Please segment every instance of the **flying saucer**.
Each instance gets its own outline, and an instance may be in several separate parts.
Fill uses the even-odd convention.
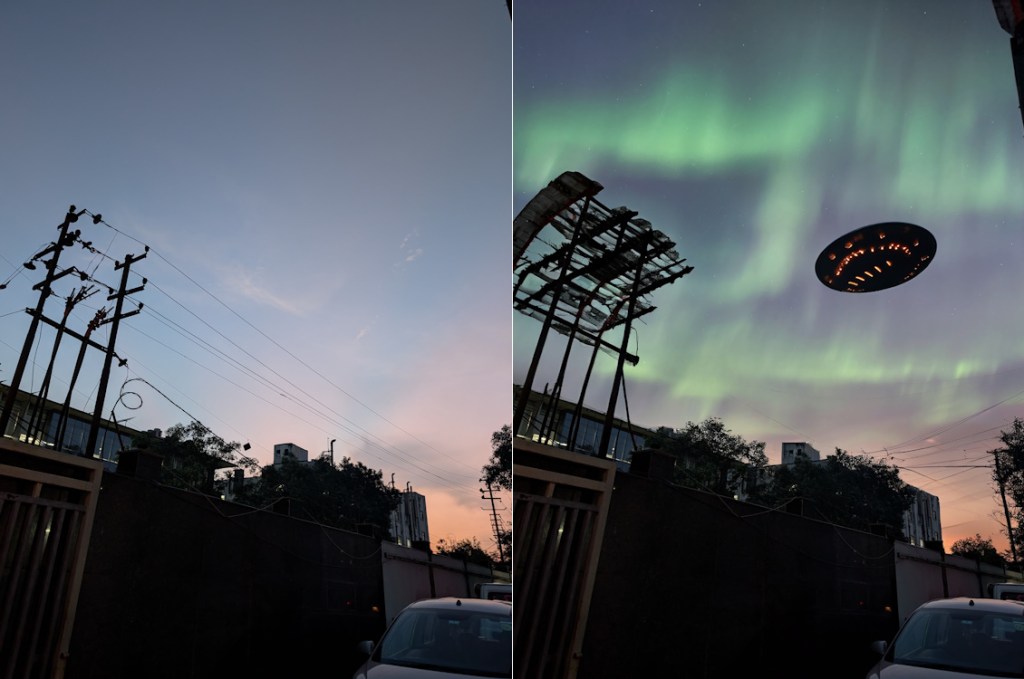
[[[935,238],[927,229],[913,224],[898,222],[886,222],[859,228],[835,240],[822,251],[815,262],[815,271],[819,280],[830,289],[846,292],[869,292],[890,288],[909,281],[926,268],[935,255],[937,246]]]

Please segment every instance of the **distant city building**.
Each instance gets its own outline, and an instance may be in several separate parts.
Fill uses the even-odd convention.
[[[411,486],[407,486],[406,490],[401,493],[400,505],[390,513],[390,533],[396,543],[410,548],[416,543],[430,544],[427,518],[426,501],[424,496],[411,490]]]
[[[273,464],[278,465],[282,464],[285,458],[289,458],[296,462],[300,462],[304,463],[308,462],[308,451],[292,443],[282,443],[274,445],[274,453]]]
[[[605,414],[584,406],[580,410],[579,425],[575,437],[575,447],[570,442],[577,404],[563,399],[557,399],[553,407],[547,394],[531,391],[520,428],[514,435],[584,454],[595,455],[599,445],[604,426]],[[617,418],[613,422],[608,455],[616,461],[618,467],[624,471],[628,470],[633,452],[644,448],[646,441],[654,432]],[[514,400],[518,399],[522,387],[514,385]]]
[[[795,464],[796,460],[800,458],[815,462],[820,461],[820,452],[808,443],[804,442],[782,442],[781,464],[786,465]]]
[[[930,543],[942,543],[942,537],[939,497],[916,488],[911,487],[915,492],[915,497],[912,505],[903,515],[903,533],[908,543],[925,548]]]

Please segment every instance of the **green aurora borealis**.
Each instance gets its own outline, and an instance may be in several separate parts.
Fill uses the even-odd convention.
[[[924,467],[983,458],[1001,427],[1024,412],[1024,315],[1017,312],[1024,282],[1019,272],[1024,191],[1024,138],[1007,38],[988,3],[924,2],[559,3],[556,7],[534,0],[516,5],[514,131],[515,212],[561,171],[578,170],[606,186],[597,199],[610,206],[625,204],[673,238],[695,272],[653,296],[658,309],[639,326],[631,344],[642,360],[625,371],[632,419],[643,426],[673,425],[719,415],[736,434],[768,442],[769,459],[777,461],[783,440],[808,440],[825,454],[837,446],[856,452],[889,451],[906,481],[940,496],[945,526],[972,524],[965,530],[1002,539],[991,524],[987,472]],[[858,296],[830,291],[815,279],[812,263],[823,246],[853,228],[890,219],[921,224],[938,238],[937,258],[921,276],[898,288]],[[540,324],[515,315],[515,381],[522,382]],[[550,342],[535,387],[554,379],[562,344]],[[612,360],[598,361],[605,386],[588,389],[587,404],[604,410]],[[563,395],[575,399],[586,352],[578,352]]]

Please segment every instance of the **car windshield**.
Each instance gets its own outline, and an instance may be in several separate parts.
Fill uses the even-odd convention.
[[[913,614],[894,642],[890,659],[895,663],[991,676],[1024,677],[1024,616],[991,612],[944,609],[925,609]]]
[[[512,621],[510,616],[480,612],[443,609],[418,608],[406,610],[398,617],[380,644],[375,660],[382,663],[487,677],[511,677],[512,639]]]

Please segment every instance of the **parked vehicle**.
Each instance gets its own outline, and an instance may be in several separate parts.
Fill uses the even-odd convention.
[[[370,641],[360,642],[360,650],[370,656],[354,675],[354,679],[442,679],[452,677],[467,679],[471,677],[504,678],[512,676],[512,623],[511,604],[504,601],[450,598],[421,600],[409,605],[399,613],[376,646]]]
[[[998,583],[989,585],[989,596],[995,599],[1024,601],[1024,584],[1020,583],[1007,582],[1005,583]]]
[[[905,623],[891,644],[879,640],[871,646],[883,656],[867,675],[868,679],[895,679],[937,677],[951,679],[958,677],[1024,677],[1024,602],[962,597],[932,601],[919,606]]]
[[[491,600],[512,601],[512,585],[509,583],[503,583],[494,582],[490,583],[483,583],[476,585],[477,595],[478,598]]]

